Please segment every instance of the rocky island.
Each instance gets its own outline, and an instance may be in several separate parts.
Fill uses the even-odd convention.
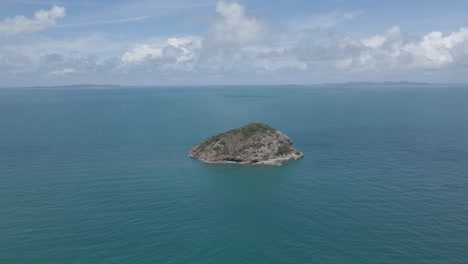
[[[231,163],[254,164],[281,165],[281,162],[293,159],[303,158],[303,154],[292,146],[292,142],[289,137],[277,130],[265,124],[259,123],[254,123],[235,129],[226,132],[209,138],[194,146],[189,152],[189,157],[196,158],[205,163]]]

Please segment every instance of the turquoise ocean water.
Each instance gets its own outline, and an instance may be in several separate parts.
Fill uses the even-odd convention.
[[[244,86],[214,87],[105,88],[0,89],[0,263],[468,263],[468,87],[458,86],[346,86],[251,87]],[[252,122],[264,122],[289,135],[306,157],[277,167],[265,166],[203,164],[186,156],[190,147],[207,137]]]

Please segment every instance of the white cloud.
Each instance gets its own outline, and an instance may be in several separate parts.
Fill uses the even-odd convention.
[[[196,68],[202,72],[207,72],[211,74],[219,74],[224,72],[243,71],[251,71],[251,67],[257,64],[254,61],[256,55],[253,48],[260,46],[263,48],[270,36],[268,28],[264,23],[254,18],[247,16],[244,6],[234,2],[219,1],[216,7],[216,11],[218,16],[208,29],[203,38],[199,56],[198,57]]]
[[[216,11],[219,15],[220,19],[216,21],[209,30],[205,37],[207,41],[214,45],[242,45],[255,43],[262,39],[267,33],[267,28],[259,21],[254,18],[248,17],[245,13],[245,8],[241,5],[235,2],[231,3],[222,0],[217,3]]]
[[[444,70],[456,65],[465,65],[468,60],[468,29],[464,28],[445,36],[440,32],[432,32],[420,37],[402,34],[399,26],[394,26],[381,35],[377,35],[362,39],[355,38],[347,35],[335,33],[319,37],[312,34],[307,35],[297,42],[293,51],[299,61],[307,62],[309,68],[320,69],[326,69],[337,72],[347,70],[355,73],[362,72],[376,74],[387,72],[403,73],[433,70]]]
[[[159,43],[147,44],[138,44],[133,47],[130,51],[125,52],[122,57],[122,61],[126,62],[130,62],[141,61],[147,58],[156,59],[164,57],[174,57],[175,60],[179,62],[184,62],[192,60],[195,58],[195,52],[201,47],[201,42],[200,38],[196,37],[184,37],[182,38],[170,38],[165,41],[155,41]]]
[[[424,36],[419,43],[412,43],[402,47],[403,50],[413,55],[413,65],[416,66],[428,68],[440,68],[463,58],[468,60],[468,51],[465,49],[468,41],[468,29],[462,28],[458,31],[452,33],[444,38],[441,32],[432,32]]]
[[[359,58],[363,64],[367,64],[366,70],[371,66],[376,70],[384,69],[401,70],[416,69],[414,70],[439,69],[461,61],[466,61],[468,58],[468,29],[462,28],[444,37],[442,33],[435,31],[418,38],[410,37],[402,35],[398,27],[394,27],[387,31],[385,35],[378,35],[362,40],[363,45],[368,49],[361,54]]]
[[[60,70],[56,70],[49,73],[49,76],[56,76],[56,75],[60,76],[73,74],[77,72],[75,69],[68,68],[64,68]]]
[[[125,52],[123,56],[122,57],[122,61],[126,62],[139,61],[140,61],[148,57],[151,58],[157,58],[162,56],[162,51],[164,47],[163,45],[140,44],[136,44],[130,51]]]
[[[6,18],[2,21],[0,21],[0,36],[6,37],[11,36],[18,35],[40,31],[51,27],[55,25],[57,20],[61,18],[65,17],[66,13],[65,11],[65,7],[62,7],[54,5],[50,10],[40,10],[35,13],[33,18],[27,18],[23,15],[10,18]]]
[[[153,71],[166,71],[170,70],[183,71],[189,71],[193,70],[201,45],[201,38],[188,36],[187,37],[177,38],[170,38],[164,41],[158,40],[150,44],[138,44],[133,46],[132,49],[124,53],[121,58],[122,62],[122,67],[126,70],[131,70],[137,68],[138,70]]]

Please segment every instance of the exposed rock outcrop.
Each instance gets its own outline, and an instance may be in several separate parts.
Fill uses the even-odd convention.
[[[281,165],[281,162],[293,159],[303,158],[303,154],[291,146],[292,142],[289,137],[277,130],[265,124],[257,123],[252,124],[228,131],[224,133],[211,137],[196,145],[189,151],[189,156],[198,159],[203,162],[208,163],[231,163],[254,164]]]

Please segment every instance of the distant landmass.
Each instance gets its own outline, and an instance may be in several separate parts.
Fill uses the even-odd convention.
[[[44,86],[33,86],[23,87],[26,88],[102,88],[104,87],[109,88],[124,87],[126,86],[111,84],[74,84],[70,85],[62,85]]]
[[[325,83],[325,85],[346,85],[353,86],[358,85],[362,86],[371,85],[436,85],[438,84],[421,82],[400,81],[391,81],[377,82],[373,82],[361,81],[359,82],[354,82],[334,83]]]
[[[196,158],[205,163],[230,163],[253,164],[281,165],[281,162],[293,159],[303,158],[303,154],[292,146],[292,141],[284,134],[268,125],[260,123],[253,123],[248,125],[235,129],[226,132],[209,138],[194,146],[189,152],[190,157]]]

